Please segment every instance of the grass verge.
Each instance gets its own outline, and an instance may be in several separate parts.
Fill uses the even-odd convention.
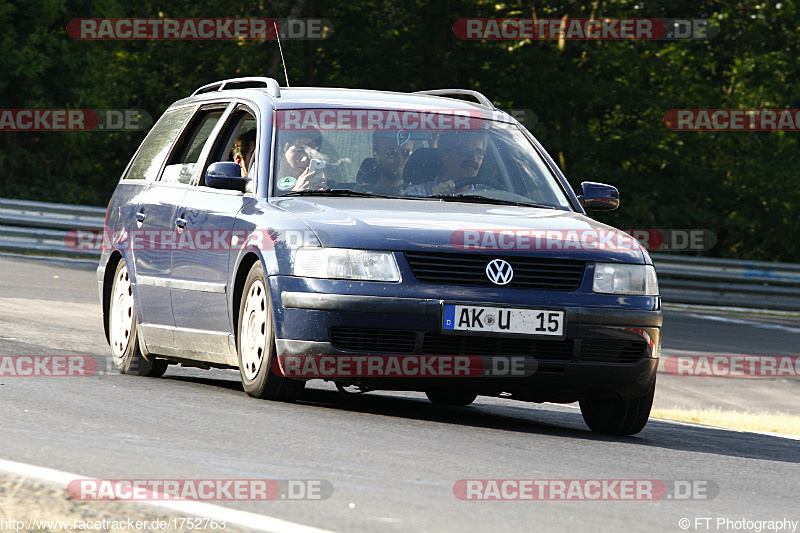
[[[778,433],[789,435],[800,436],[800,416],[783,413],[753,413],[716,409],[652,409],[651,417],[691,422],[742,431],[752,431]]]

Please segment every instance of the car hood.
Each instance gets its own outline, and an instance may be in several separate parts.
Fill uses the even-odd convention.
[[[279,198],[272,201],[273,205],[292,213],[306,223],[317,235],[323,246],[398,251],[451,251],[511,255],[533,255],[632,263],[650,262],[646,253],[629,235],[579,213],[541,208],[411,199],[305,197],[301,198]]]

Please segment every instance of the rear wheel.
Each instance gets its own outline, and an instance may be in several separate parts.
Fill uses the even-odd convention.
[[[244,390],[248,395],[264,399],[287,401],[293,401],[298,398],[305,386],[305,382],[282,377],[272,372],[271,363],[276,353],[271,303],[262,264],[259,260],[251,268],[246,279],[240,304],[238,325],[237,346],[240,374]]]
[[[108,320],[109,340],[112,350],[112,354],[115,366],[120,373],[156,377],[163,375],[168,366],[167,361],[153,358],[146,359],[140,350],[137,336],[138,329],[133,296],[129,273],[125,261],[121,259],[117,265],[112,286]]]
[[[595,432],[614,435],[632,435],[641,431],[645,426],[649,418],[655,391],[655,379],[652,385],[644,395],[629,400],[619,399],[597,399],[580,401],[580,408],[585,422],[590,429]]]
[[[426,391],[426,395],[431,402],[438,405],[459,406],[465,406],[470,404],[477,398],[477,394],[468,390],[431,390]]]

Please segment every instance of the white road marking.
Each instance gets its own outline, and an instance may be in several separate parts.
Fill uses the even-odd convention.
[[[795,327],[778,324],[774,324],[740,319],[728,317],[724,317],[712,315],[704,315],[692,313],[688,315],[690,317],[727,323],[743,325],[748,325],[754,327],[765,329],[774,329],[781,330],[793,333],[800,333],[800,327]]]
[[[190,501],[157,501],[135,500],[136,504],[158,507],[181,513],[185,513],[201,517],[215,519],[257,531],[276,533],[333,533],[330,531],[304,525],[265,515],[242,511],[204,502]],[[0,472],[18,475],[27,478],[33,478],[63,487],[65,491],[70,481],[88,477],[54,469],[12,461],[0,459]]]
[[[794,311],[787,311],[759,308],[741,307],[719,306],[692,304],[664,303],[662,306],[664,310],[693,311],[721,312],[732,313],[736,313],[748,315],[770,316],[793,317],[800,317],[800,312]]]

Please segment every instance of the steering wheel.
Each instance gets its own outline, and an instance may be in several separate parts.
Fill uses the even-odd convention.
[[[507,190],[500,183],[493,179],[479,176],[471,176],[473,177],[462,178],[454,181],[454,188],[456,192],[460,189],[469,185],[482,185],[486,189],[501,190]]]

